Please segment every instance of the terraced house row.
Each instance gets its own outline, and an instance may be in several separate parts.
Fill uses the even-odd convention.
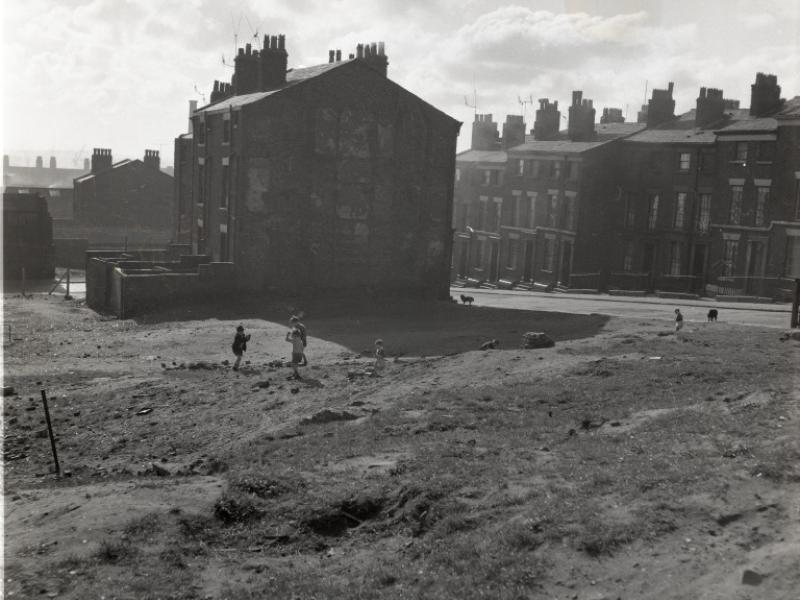
[[[462,284],[507,287],[655,291],[773,297],[788,295],[800,273],[800,97],[783,100],[776,76],[759,73],[753,85],[749,109],[739,108],[739,101],[724,99],[722,90],[700,88],[695,108],[676,117],[672,82],[667,89],[655,89],[634,123],[625,123],[620,109],[605,108],[598,124],[592,101],[575,91],[568,109],[567,130],[560,130],[561,116],[557,102],[540,99],[533,128],[528,134],[522,116],[508,115],[501,134],[491,115],[475,115],[470,149],[457,155],[453,223],[455,230],[452,279]]]

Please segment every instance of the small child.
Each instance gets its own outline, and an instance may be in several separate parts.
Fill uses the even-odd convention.
[[[245,335],[243,326],[239,324],[232,346],[232,350],[236,358],[233,368],[233,370],[238,371],[241,361],[244,352],[247,348],[246,344],[251,338],[250,334]]]
[[[307,363],[304,353],[303,343],[302,341],[301,332],[295,328],[288,332],[285,339],[292,344],[292,357],[291,366],[293,370],[293,374],[290,379],[300,380],[301,378],[298,371],[298,366],[305,366]]]
[[[675,321],[675,331],[676,333],[680,331],[682,329],[683,325],[683,315],[681,314],[680,309],[675,308],[675,313],[676,314]]]
[[[375,344],[375,356],[374,371],[376,374],[381,372],[384,369],[386,361],[385,358],[385,351],[383,346],[383,342],[381,339],[377,339],[374,344]]]

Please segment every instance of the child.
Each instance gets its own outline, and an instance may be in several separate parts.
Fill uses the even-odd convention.
[[[377,339],[374,344],[375,344],[375,356],[374,371],[376,374],[381,372],[385,366],[385,351],[383,346],[383,342],[381,339]]]
[[[301,332],[295,328],[288,332],[287,332],[285,340],[292,343],[292,357],[291,366],[293,370],[293,376],[290,376],[289,379],[301,380],[297,366],[304,366],[308,363],[305,358]]]
[[[232,370],[238,371],[243,353],[247,348],[245,343],[251,339],[250,334],[245,335],[243,326],[239,324],[232,346],[233,353],[237,357]]]
[[[675,331],[676,333],[680,331],[682,329],[683,325],[683,315],[681,314],[680,309],[675,308],[675,313],[676,314],[675,321]]]
[[[290,317],[291,326],[299,331],[304,349],[307,345],[307,337],[306,328],[304,324],[300,320],[298,316],[292,316]]]

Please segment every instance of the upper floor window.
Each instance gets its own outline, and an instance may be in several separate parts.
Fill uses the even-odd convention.
[[[557,225],[558,193],[550,193],[549,196],[549,200],[547,206],[547,214],[546,216],[547,226],[555,228]]]
[[[711,198],[711,194],[705,193],[699,195],[696,229],[701,232],[707,232],[709,228],[710,222]]]
[[[519,159],[518,164],[518,170],[517,174],[522,177],[525,173],[525,165],[526,161],[523,159]]]
[[[648,229],[653,230],[657,227],[658,217],[659,194],[652,194],[649,196],[648,209]]]
[[[482,196],[479,200],[478,230],[485,230],[487,225],[488,213],[488,198]]]
[[[633,261],[634,245],[632,241],[624,241],[623,260],[623,271],[628,272],[632,270]]]
[[[222,191],[220,199],[220,206],[224,208],[228,206],[230,184],[229,165],[227,164],[223,164],[221,169],[222,177]]]
[[[197,120],[197,144],[201,145],[205,144],[206,140],[206,126],[205,119],[201,118]]]
[[[562,165],[560,161],[552,161],[551,164],[551,169],[550,173],[551,177],[558,180],[561,176]]]
[[[230,113],[223,114],[223,143],[229,144],[231,140],[231,126]]]
[[[534,192],[528,199],[527,227],[529,229],[534,229],[535,225],[535,216],[536,202],[537,196]]]
[[[754,225],[760,227],[764,226],[765,222],[765,215],[766,209],[769,199],[770,188],[766,187],[757,187],[756,208],[754,221]]]
[[[735,225],[739,225],[741,221],[743,194],[743,186],[732,186],[729,216],[729,223]]]
[[[760,162],[770,163],[773,162],[775,154],[775,142],[769,141],[764,141],[758,143],[758,156],[757,161]]]
[[[635,224],[635,204],[633,196],[630,194],[625,194],[624,221],[624,226],[627,228],[633,227]]]
[[[733,240],[729,239],[724,241],[723,254],[724,276],[732,276],[735,270],[738,252],[738,240]]]
[[[676,196],[675,208],[673,226],[676,229],[683,229],[684,225],[686,201],[687,197],[687,193],[683,192],[679,192]]]
[[[688,152],[680,152],[679,157],[678,166],[679,170],[684,172],[689,171],[690,167],[691,159],[691,154]]]
[[[461,169],[457,167],[455,170],[455,181],[457,182],[461,180]]]
[[[670,262],[669,271],[670,275],[677,276],[681,274],[681,244],[678,242],[670,242]]]
[[[493,169],[488,169],[484,171],[484,186],[498,186],[500,183],[500,171]]]
[[[539,166],[540,164],[538,160],[526,160],[526,171],[527,175],[533,178],[537,178],[539,175]]]
[[[562,204],[562,222],[561,224],[564,229],[571,230],[575,228],[575,198],[566,197]]]
[[[735,151],[735,160],[741,162],[746,162],[748,157],[748,146],[747,142],[736,142]]]

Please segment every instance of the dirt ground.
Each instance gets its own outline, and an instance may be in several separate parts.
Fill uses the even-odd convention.
[[[395,301],[384,304],[257,302],[235,307],[208,306],[122,321],[96,315],[81,303],[39,293],[28,299],[8,294],[4,297],[4,384],[16,390],[3,401],[5,542],[3,584],[6,598],[202,599],[309,598],[469,598],[782,600],[796,597],[800,584],[800,342],[779,340],[780,331],[715,323],[690,324],[676,336],[668,319],[657,321]],[[288,315],[302,310],[310,339],[302,381],[288,381]],[[240,322],[252,336],[242,370],[233,372],[230,345]],[[63,477],[55,477],[40,391],[46,391]],[[557,341],[554,348],[519,350],[523,333],[544,331]],[[373,340],[383,338],[389,360],[380,377],[369,376]],[[499,339],[499,350],[478,350],[489,339]]]

